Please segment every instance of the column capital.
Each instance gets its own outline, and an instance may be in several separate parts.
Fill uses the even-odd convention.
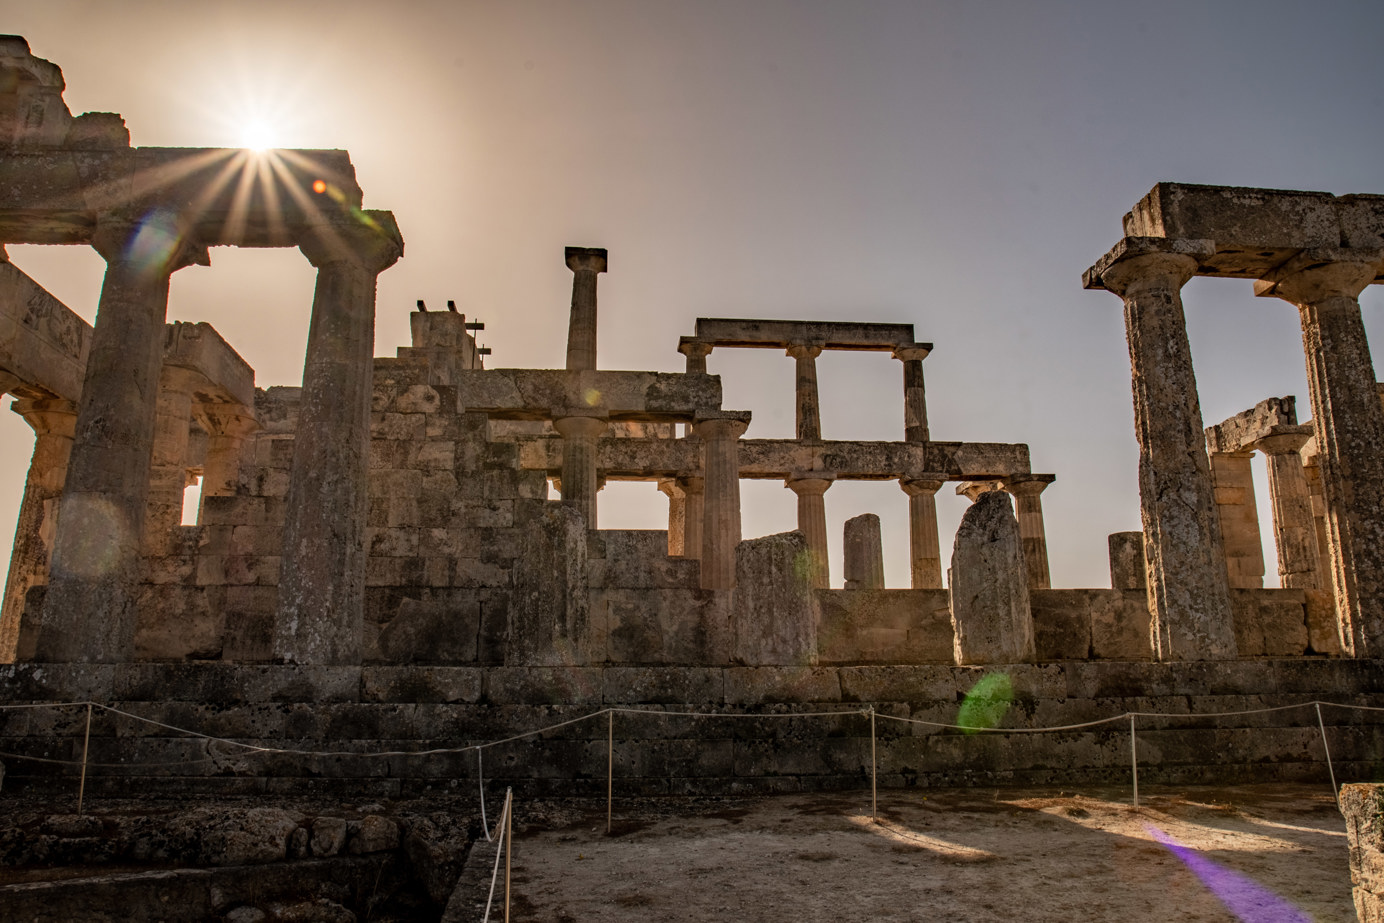
[[[921,361],[927,358],[934,345],[930,343],[916,343],[909,346],[895,347],[892,352],[892,358],[902,361],[910,361],[914,360]]]
[[[799,496],[805,496],[822,495],[831,487],[836,478],[836,474],[832,472],[818,471],[807,471],[803,472],[793,472],[785,481],[785,486]]]
[[[713,350],[713,345],[704,341],[689,337],[681,337],[678,346],[678,352],[689,358],[706,358]]]
[[[608,251],[603,248],[586,248],[569,246],[565,248],[565,261],[568,268],[574,272],[586,271],[598,273],[606,272],[608,263]]]
[[[940,474],[934,477],[924,475],[917,478],[900,478],[898,482],[901,489],[909,496],[933,496],[945,485],[947,479]]]
[[[136,264],[142,272],[151,275],[168,275],[189,265],[210,265],[208,248],[190,237],[181,216],[172,210],[155,210],[139,218],[121,213],[103,213],[98,215],[90,244],[108,264],[120,262]]]
[[[401,234],[390,211],[367,210],[351,215],[354,220],[322,222],[307,226],[297,240],[300,251],[316,269],[335,262],[351,262],[376,275],[395,263],[403,254],[404,247]]]
[[[18,376],[3,370],[0,370],[0,396],[9,393],[24,383]]]
[[[1033,474],[1014,475],[1003,479],[1004,489],[1015,496],[1039,496],[1047,486],[1055,481],[1056,476],[1052,474]]]
[[[1005,490],[1005,484],[1003,479],[995,478],[994,479],[972,480],[964,480],[958,484],[955,491],[957,495],[964,496],[974,503],[983,493]]]
[[[1138,237],[1126,237],[1082,275],[1085,289],[1104,289],[1122,297],[1131,291],[1154,284],[1171,284],[1178,289],[1194,275],[1199,264],[1215,253],[1214,242],[1207,240],[1190,240]]]
[[[1355,298],[1374,280],[1384,259],[1384,249],[1317,248],[1304,250],[1254,284],[1255,295],[1262,297],[1277,297],[1295,304],[1313,304],[1337,296]]]
[[[737,439],[746,432],[750,421],[750,411],[723,411],[715,416],[707,416],[696,420],[693,425],[693,431],[699,437],[706,440],[722,437]]]
[[[657,480],[657,487],[659,491],[667,496],[671,499],[677,499],[685,497],[685,491],[675,478],[662,477]]]
[[[24,418],[37,435],[53,434],[70,438],[74,437],[77,412],[77,407],[74,402],[59,398],[29,399],[20,398],[13,401],[10,409]]]
[[[1257,440],[1251,447],[1269,456],[1293,454],[1298,454],[1313,437],[1313,427],[1312,426],[1275,427],[1271,433]]]
[[[553,426],[563,438],[597,438],[605,434],[608,428],[608,422],[603,418],[592,416],[571,416],[557,419],[553,421]]]
[[[786,355],[795,359],[804,359],[802,358],[814,359],[822,353],[823,347],[817,345],[801,344],[792,344],[786,347]]]
[[[677,486],[685,495],[697,495],[704,493],[704,478],[701,476],[679,476],[674,479]]]

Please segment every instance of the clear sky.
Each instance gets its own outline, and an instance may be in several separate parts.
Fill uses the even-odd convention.
[[[1044,496],[1054,586],[1108,586],[1106,534],[1139,528],[1136,448],[1120,301],[1107,293],[1081,291],[1079,275],[1120,237],[1120,217],[1159,180],[1384,194],[1384,3],[1374,2],[788,2],[784,0],[592,0],[588,2],[190,2],[46,0],[9,6],[2,24],[64,70],[71,110],[122,112],[137,146],[240,146],[256,134],[276,146],[348,148],[369,207],[393,209],[406,239],[406,257],[380,278],[376,355],[407,345],[407,315],[418,297],[440,307],[448,297],[485,324],[492,366],[562,366],[571,278],[561,259],[564,245],[608,247],[611,271],[600,279],[599,365],[603,368],[683,370],[676,343],[700,315],[910,322],[936,348],[925,364],[934,439],[1029,443],[1034,470],[1058,475]],[[210,322],[256,367],[259,386],[299,383],[314,272],[298,252],[218,249],[210,266],[175,274],[168,318]],[[1280,300],[1253,299],[1249,282],[1195,279],[1184,291],[1204,417],[1209,425],[1270,396],[1295,394],[1309,416],[1297,313]],[[818,361],[825,438],[902,438],[901,365],[880,354],[832,354]],[[726,408],[754,411],[749,437],[792,436],[793,360],[769,351],[725,351],[710,356],[709,371],[723,375]],[[907,586],[906,496],[892,483],[835,485],[826,496],[837,585],[842,521],[865,511],[883,518],[888,585]],[[104,263],[88,248],[10,247],[12,260],[90,321],[94,317]],[[17,415],[0,415],[0,532],[16,515],[33,436]],[[601,494],[603,527],[661,528],[667,507],[651,485],[613,485]],[[795,497],[779,483],[744,482],[746,537],[795,527]],[[943,546],[949,547],[965,499],[939,497]],[[1384,343],[1381,293],[1362,297],[1371,338]]]

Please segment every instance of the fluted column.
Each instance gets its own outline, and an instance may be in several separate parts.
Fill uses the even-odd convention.
[[[801,441],[821,441],[819,397],[815,359],[823,350],[818,346],[794,345],[787,348],[786,354],[796,360],[795,393],[796,438]]]
[[[798,529],[806,536],[810,558],[809,584],[815,588],[829,588],[828,541],[824,497],[834,480],[834,474],[815,472],[796,473],[785,482],[785,486],[795,493],[797,500]]]
[[[591,370],[597,368],[597,274],[607,271],[607,253],[606,249],[569,247],[565,249],[566,264],[574,274],[569,326],[566,367],[569,371]]]
[[[1358,300],[1359,293],[1374,280],[1384,257],[1384,250],[1305,250],[1256,286],[1257,294],[1282,298],[1299,307],[1310,394],[1326,504],[1326,519],[1331,575],[1343,652],[1358,658],[1384,657],[1384,415],[1377,392],[1374,372]]]
[[[669,556],[683,556],[686,510],[686,496],[682,489],[674,478],[659,478],[658,489],[668,497],[668,533],[667,552]]]
[[[734,589],[736,552],[741,538],[738,441],[747,428],[748,420],[743,418],[714,418],[698,421],[693,428],[703,444],[703,469],[705,480],[702,525],[701,586],[710,589]]]
[[[879,590],[885,588],[881,526],[879,516],[875,514],[863,514],[847,520],[844,527],[843,543],[844,589]]]
[[[1102,286],[1123,299],[1132,373],[1136,434],[1140,448],[1140,498],[1148,564],[1152,647],[1158,660],[1223,660],[1237,657],[1223,549],[1180,290],[1213,249],[1209,242],[1127,238],[1096,267]]]
[[[682,556],[693,559],[701,559],[703,544],[704,498],[704,478],[695,476],[684,476],[676,479],[677,486],[681,489],[684,495],[684,529],[682,547]]]
[[[156,408],[155,432],[151,460],[149,491],[145,517],[143,551],[147,556],[167,553],[174,530],[181,524],[184,492],[188,485],[187,466],[189,431],[192,421],[192,395],[187,379],[193,377],[183,369],[165,367],[161,375]]]
[[[1041,493],[1056,478],[1052,475],[1017,475],[1006,479],[1005,488],[1015,499],[1015,511],[1028,577],[1029,589],[1049,589],[1051,585],[1050,572],[1041,499]]]
[[[678,349],[686,358],[686,374],[707,374],[706,358],[713,350],[712,344],[691,340],[684,340],[679,343]]]
[[[606,432],[608,425],[605,420],[594,417],[567,417],[554,421],[554,427],[562,437],[563,463],[561,481],[562,501],[572,505],[582,513],[588,529],[597,529],[598,458],[597,439]]]
[[[904,440],[912,444],[930,441],[922,360],[930,354],[931,346],[922,344],[893,350],[893,356],[902,362],[903,368],[904,402]]]
[[[61,494],[66,477],[77,417],[77,406],[72,402],[60,399],[20,399],[14,402],[11,409],[20,414],[34,430],[36,438],[16,528],[0,617],[0,664],[15,661],[21,621],[28,589],[48,582],[51,545],[54,537]]]
[[[1299,452],[1311,437],[1311,428],[1304,426],[1297,432],[1276,434],[1257,441],[1255,448],[1264,453],[1268,461],[1268,478],[1280,584],[1285,588],[1317,589],[1322,587],[1321,568],[1307,476]]]
[[[1231,588],[1248,589],[1262,589],[1265,567],[1251,464],[1253,451],[1236,452],[1212,452],[1209,457],[1226,561],[1228,583]]]
[[[135,625],[135,596],[138,579],[168,295],[170,274],[185,265],[208,262],[206,249],[186,240],[174,217],[158,214],[138,220],[112,215],[100,217],[91,243],[107,264],[78,412],[68,471],[53,548],[49,586],[37,644],[36,659],[55,662],[125,662],[131,658]]]
[[[909,509],[910,557],[911,585],[913,589],[941,589],[943,584],[935,495],[945,482],[941,477],[934,479],[899,479],[900,488],[908,495]]]
[[[368,509],[369,414],[373,380],[373,346],[377,276],[401,257],[403,244],[390,214],[366,211],[370,223],[311,228],[299,242],[302,251],[318,272],[305,360],[300,412],[288,487],[273,653],[278,660],[301,664],[346,665],[359,663],[364,622],[365,526]]]

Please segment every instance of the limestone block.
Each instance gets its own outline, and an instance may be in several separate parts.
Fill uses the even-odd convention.
[[[587,530],[584,518],[575,509],[560,503],[549,503],[529,526],[522,539],[522,551],[513,572],[514,595],[510,609],[510,624],[505,659],[506,664],[517,666],[557,665],[591,662],[590,652],[594,642],[588,623],[589,595],[587,581]]]
[[[1085,660],[1090,657],[1092,636],[1092,605],[1095,594],[1109,592],[1092,590],[1047,590],[1030,589],[1030,598],[1036,657],[1041,662],[1073,660]]]
[[[725,700],[727,705],[759,705],[773,703],[840,702],[842,697],[839,673],[836,668],[779,666],[775,667],[733,667],[725,670]]]
[[[340,853],[345,844],[347,832],[347,823],[345,819],[336,817],[317,817],[312,821],[310,841],[309,842],[311,853],[314,857],[325,857],[334,856]]]
[[[138,612],[135,636],[135,658],[139,660],[195,660],[216,659],[222,655],[227,619],[224,603],[226,587],[201,588],[187,587],[144,586],[136,599]]]
[[[821,661],[825,663],[951,663],[953,646],[947,590],[932,590],[818,591],[817,598],[821,612],[817,633]]]
[[[693,667],[611,667],[603,670],[604,700],[609,703],[682,705],[687,703],[720,704],[724,696],[724,671],[719,668]]]
[[[592,605],[603,610],[601,618],[607,643],[606,657],[614,663],[652,663],[693,664],[726,662],[729,656],[728,627],[725,616],[726,607],[718,603],[716,594],[698,589],[641,589],[616,588],[592,591]]]
[[[815,663],[817,658],[817,624],[819,620],[819,605],[811,584],[810,553],[806,538],[799,532],[788,532],[740,542],[736,556],[736,588],[733,595],[731,617],[734,633],[732,656],[736,662],[750,665],[799,664]]]
[[[1108,537],[1109,558],[1112,590],[1144,590],[1147,584],[1147,575],[1145,566],[1143,533],[1138,531],[1112,533]]]
[[[1151,660],[1153,655],[1150,639],[1150,617],[1145,589],[1139,588],[1094,593],[1091,599],[1091,657],[1102,660]]]
[[[475,661],[480,617],[480,605],[476,591],[447,591],[445,596],[423,600],[406,598],[401,602],[395,615],[381,630],[378,643],[381,659],[391,663],[467,663]]]
[[[348,852],[353,855],[362,855],[391,850],[399,847],[400,835],[398,824],[391,819],[378,815],[372,814],[366,816],[358,823],[348,823]]]
[[[1237,646],[1241,656],[1297,657],[1306,654],[1308,646],[1305,591],[1289,589],[1231,589],[1232,609]]]
[[[1373,922],[1384,918],[1384,877],[1378,873],[1384,862],[1384,785],[1377,783],[1349,783],[1342,786],[1339,795],[1340,809],[1345,818],[1355,905],[1360,920]]]
[[[1336,617],[1334,598],[1330,590],[1304,589],[1308,636],[1310,649],[1313,653],[1338,655],[1341,649],[1339,627]]]
[[[955,540],[949,582],[956,663],[961,665],[1030,662],[1036,657],[1026,569],[1019,531],[1007,493],[992,491],[981,494],[963,516]]]

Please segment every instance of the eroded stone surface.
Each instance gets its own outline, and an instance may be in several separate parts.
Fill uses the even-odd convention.
[[[956,664],[1020,663],[1034,660],[1035,652],[1027,574],[1019,531],[1008,496],[999,490],[982,493],[963,516],[955,541],[949,576],[951,608]]]

